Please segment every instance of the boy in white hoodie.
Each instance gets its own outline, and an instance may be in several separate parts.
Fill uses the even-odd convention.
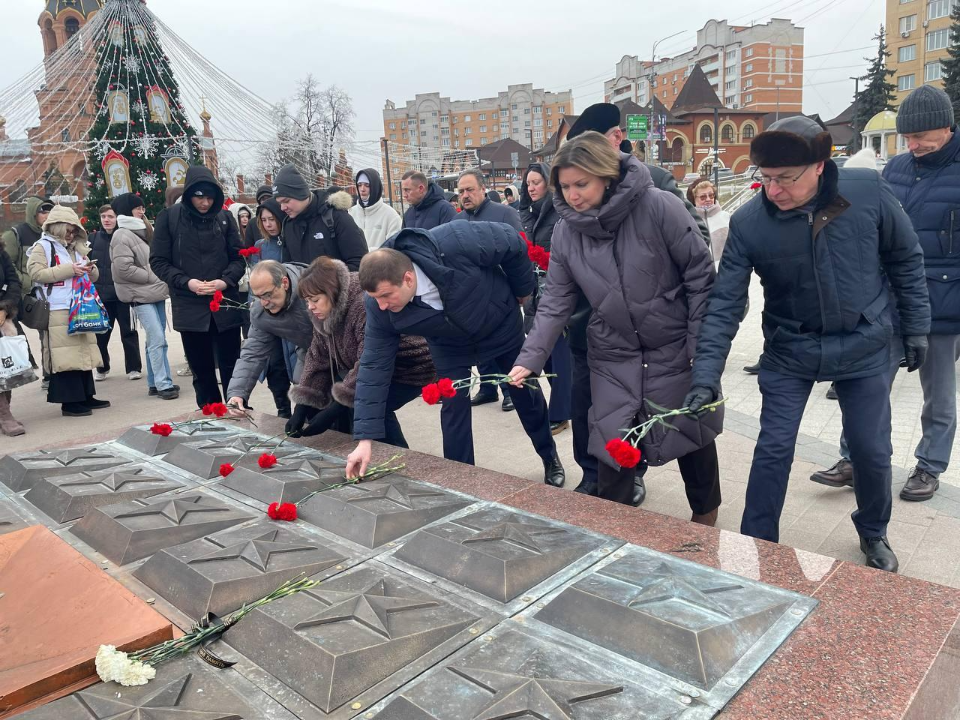
[[[390,237],[400,231],[402,223],[399,213],[383,200],[383,187],[379,173],[371,167],[358,172],[355,179],[358,202],[347,211],[363,232],[370,252],[377,249]]]

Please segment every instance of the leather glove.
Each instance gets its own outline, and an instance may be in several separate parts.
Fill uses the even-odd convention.
[[[716,400],[717,396],[714,390],[708,387],[702,386],[693,386],[684,399],[682,407],[687,407],[693,412],[699,411],[703,406]]]
[[[924,364],[928,349],[928,341],[926,336],[904,336],[903,341],[906,365],[908,372],[912,372],[918,369]]]
[[[303,404],[297,404],[290,418],[285,425],[285,431],[289,437],[297,438],[301,436],[301,431],[305,423],[312,419],[319,411],[316,408]]]
[[[347,408],[336,401],[332,401],[330,405],[322,410],[316,413],[306,426],[300,431],[302,437],[308,437],[318,435],[330,429],[345,412],[347,412]]]

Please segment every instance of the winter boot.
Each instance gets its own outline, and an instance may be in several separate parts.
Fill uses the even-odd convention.
[[[25,434],[25,427],[15,419],[11,411],[11,391],[0,393],[0,430],[4,434],[11,437],[18,436]]]

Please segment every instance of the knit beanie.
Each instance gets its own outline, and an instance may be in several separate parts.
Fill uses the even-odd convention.
[[[309,187],[302,176],[293,164],[289,164],[282,167],[277,174],[272,188],[274,196],[291,198],[297,200],[306,200],[310,194]]]
[[[911,134],[924,132],[930,130],[953,127],[955,121],[953,108],[950,98],[944,91],[929,85],[922,85],[910,93],[901,103],[897,113],[896,127],[899,134]]]
[[[137,207],[144,206],[143,200],[137,195],[133,193],[126,193],[118,196],[111,201],[111,206],[117,216],[132,216],[133,209]]]
[[[262,185],[257,188],[255,197],[258,205],[266,198],[272,196],[273,192],[271,185]]]

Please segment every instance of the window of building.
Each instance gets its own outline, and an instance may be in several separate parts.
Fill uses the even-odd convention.
[[[531,126],[531,122],[528,120],[529,121],[524,121],[524,126],[525,128],[529,128]]]
[[[753,63],[749,63],[745,65],[744,70],[745,73],[749,73],[753,72]]]
[[[389,122],[389,129],[394,130],[392,129],[396,129],[396,124],[395,122],[391,122],[390,124]]]
[[[737,83],[735,82],[737,81],[729,81],[725,83],[725,89],[730,90],[735,88]]]
[[[753,80],[751,79],[747,79],[746,81],[745,79],[743,86],[745,89],[750,88],[753,86]]]
[[[675,84],[677,82],[678,76],[676,73],[673,76],[673,80],[671,81]]]
[[[401,122],[401,130],[406,129],[406,122]]]
[[[542,108],[541,106],[537,106],[533,108],[533,112],[536,116],[542,113]]]
[[[673,90],[673,94],[675,97],[678,93],[678,88],[674,87]]]
[[[465,130],[465,135],[471,135],[472,133],[472,128],[468,127]]]
[[[402,140],[407,140],[408,138],[407,134],[405,133],[403,133],[401,137]]]
[[[926,63],[924,69],[924,81],[929,82],[938,80],[942,78],[942,67],[940,61],[936,61],[934,62]]]
[[[948,16],[951,11],[951,0],[933,0],[927,4],[927,19],[930,20],[936,19]]]
[[[916,13],[909,16],[901,17],[899,21],[899,30],[901,33],[910,32],[916,29],[917,19]]]
[[[906,75],[898,76],[898,90],[901,91],[913,90],[915,86],[915,78],[914,74],[910,74]]]
[[[744,140],[754,139],[756,132],[755,126],[748,124],[743,127],[742,132],[742,136]]]
[[[519,120],[519,116],[517,115],[513,115],[512,118],[513,122],[518,122]]]
[[[431,117],[437,117],[438,115],[437,111],[432,111],[431,113]]]
[[[753,98],[752,94],[748,94],[744,96],[744,103],[748,105],[752,103],[753,102]]]
[[[542,127],[543,123],[543,121],[541,117],[537,117],[535,118],[534,119],[534,127]]]
[[[447,123],[448,121],[449,116],[447,115],[441,115],[440,117],[440,121],[443,123]]]
[[[519,127],[517,126],[513,126],[512,130],[512,134],[516,136],[519,132]]]
[[[721,142],[728,144],[732,144],[735,140],[735,135],[733,126],[729,125],[726,125],[721,128]]]
[[[947,47],[949,42],[949,28],[942,29],[927,33],[926,38],[926,50],[929,52],[943,49]]]
[[[469,115],[465,115],[464,120],[464,122],[470,122],[471,120],[471,116]]]
[[[735,65],[726,67],[725,74],[727,77],[731,77],[737,75],[737,69]]]
[[[552,108],[548,107],[547,110],[547,114],[548,116],[552,115]]]
[[[727,51],[726,56],[727,60],[735,60],[736,56],[736,50],[729,50],[731,51]]]
[[[735,104],[736,100],[736,96],[726,96],[724,100],[724,104],[729,107]]]
[[[916,59],[916,47],[915,43],[910,45],[901,47],[898,50],[898,62],[902,63],[914,60]]]
[[[485,137],[480,137],[481,145],[486,145],[487,143],[487,138]]]
[[[913,0],[899,0],[900,4],[906,4],[910,2],[913,2]]]
[[[450,139],[448,138],[443,138],[442,141],[442,145],[446,147],[450,147]]]
[[[481,125],[480,128],[480,132],[482,133],[486,133],[487,131],[487,126],[485,125]]]
[[[491,116],[491,119],[496,120],[499,118],[499,114],[498,112],[494,112]]]
[[[390,140],[396,140],[396,133],[391,133],[390,136]]]
[[[781,48],[782,49],[776,49],[774,55],[775,59],[774,68],[774,72],[780,74],[786,73],[787,64],[786,61],[786,50]]]
[[[518,109],[518,105],[516,104],[512,104],[511,107],[512,110],[516,110]]]
[[[460,148],[460,141],[458,140],[457,139],[454,143],[454,147],[456,148]]]
[[[560,105],[557,110],[561,113],[565,113],[565,107],[564,105]]]
[[[481,113],[480,115],[479,113],[479,120],[482,121],[486,120],[486,115],[485,113]]]
[[[441,135],[444,136],[449,136],[450,133],[449,128],[442,128],[441,131]]]
[[[432,123],[432,128],[436,130],[440,126],[436,123],[434,123],[433,125]]]
[[[547,123],[547,128],[550,129],[553,127],[553,122],[552,120],[548,120]]]
[[[421,132],[421,136],[424,137],[428,136],[427,135],[427,131],[426,130],[422,130]]]
[[[524,109],[524,113],[525,115],[529,115],[530,113],[530,109],[529,107]]]
[[[543,132],[541,131],[534,131],[534,141],[538,143],[542,143],[543,141]]]
[[[500,126],[501,131],[507,131],[509,127],[509,126],[508,122],[502,122],[501,121]]]
[[[700,129],[699,133],[700,143],[703,144],[711,144],[713,141],[713,137],[712,128],[709,124],[704,124]]]
[[[473,142],[473,140],[469,138],[468,137],[465,141],[465,146],[472,146]]]
[[[753,48],[747,48],[744,52],[744,56],[747,57],[752,57],[754,54]]]
[[[455,137],[459,137],[459,130],[460,129],[456,128],[454,130],[454,135]]]

